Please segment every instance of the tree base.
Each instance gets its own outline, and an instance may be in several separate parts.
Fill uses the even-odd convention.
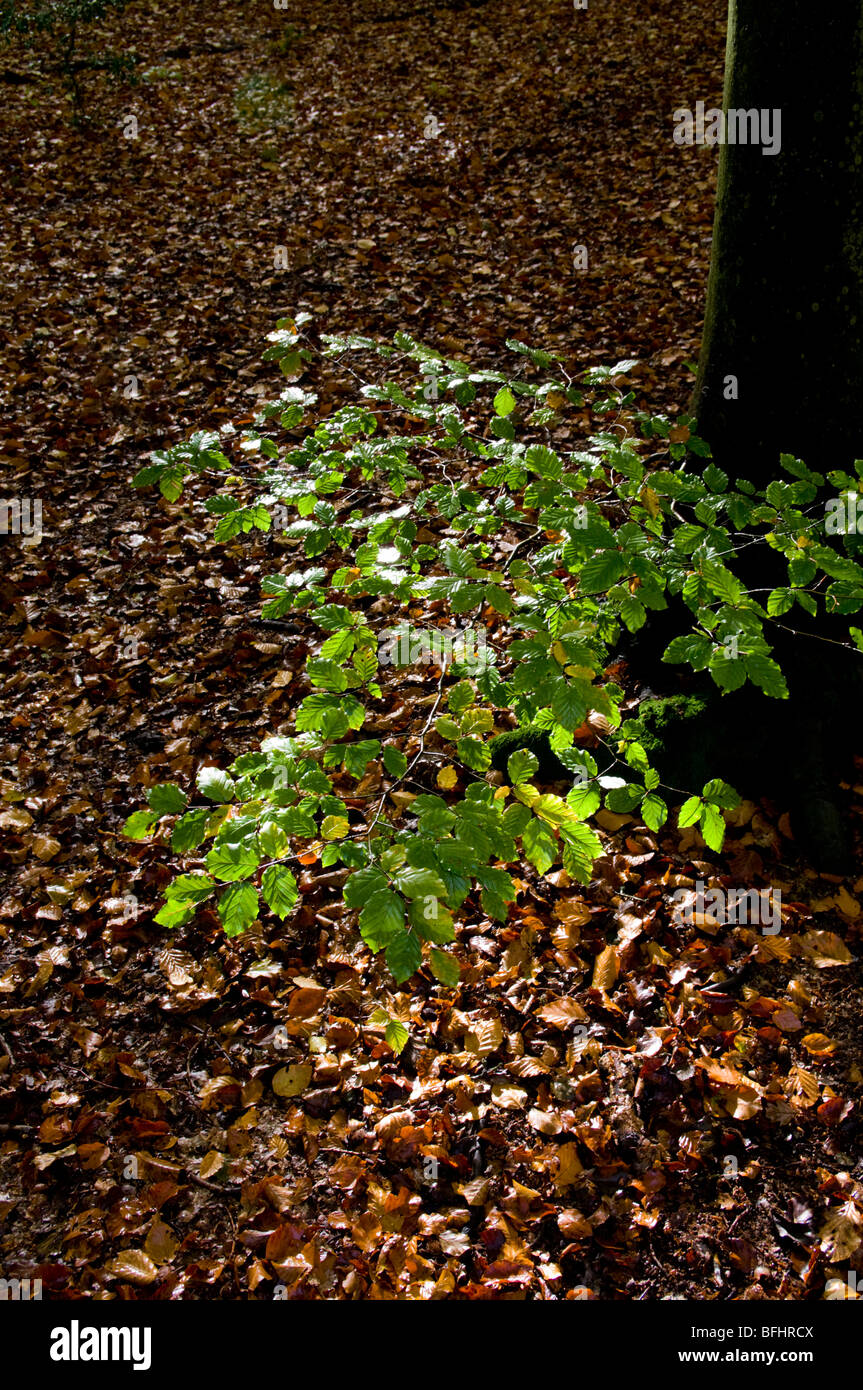
[[[665,785],[685,794],[699,793],[706,779],[719,776],[750,800],[766,797],[789,810],[796,843],[815,868],[834,874],[853,873],[856,861],[838,782],[852,772],[852,755],[862,746],[857,724],[863,703],[863,675],[855,655],[803,637],[789,639],[784,650],[775,650],[788,682],[789,699],[773,699],[749,684],[734,693],[722,694],[710,677],[660,662],[668,639],[686,627],[669,609],[623,645],[630,676],[650,688],[628,730],[641,738]],[[669,693],[656,699],[658,689]],[[658,630],[668,625],[669,636]]]

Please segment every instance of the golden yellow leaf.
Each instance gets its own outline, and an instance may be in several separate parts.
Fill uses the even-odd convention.
[[[557,1151],[558,1170],[554,1178],[555,1184],[560,1187],[571,1185],[583,1171],[583,1166],[579,1157],[576,1142],[569,1142],[560,1146]]]
[[[508,1064],[507,1070],[515,1076],[528,1078],[549,1073],[549,1067],[538,1059],[531,1056],[523,1056]]]
[[[792,1103],[798,1108],[809,1108],[817,1102],[820,1094],[820,1088],[817,1078],[811,1073],[798,1066],[793,1066],[789,1072],[787,1086]]]
[[[272,1087],[275,1094],[283,1098],[289,1098],[299,1095],[307,1089],[312,1075],[312,1067],[304,1063],[298,1063],[280,1069],[273,1078]]]
[[[470,1237],[465,1231],[443,1231],[438,1238],[441,1248],[446,1255],[453,1256],[459,1256],[465,1254],[470,1248],[471,1242]]]
[[[156,1219],[151,1226],[146,1238],[144,1248],[146,1255],[158,1265],[166,1264],[173,1258],[179,1243],[178,1239],[170,1228],[161,1219]]]
[[[658,495],[653,488],[649,486],[645,486],[640,493],[640,499],[651,518],[654,519],[660,515],[661,507]]]
[[[818,1056],[831,1056],[836,1050],[837,1044],[821,1033],[813,1033],[802,1037],[802,1044],[810,1054]]]
[[[226,1155],[216,1150],[210,1150],[201,1161],[199,1169],[199,1176],[204,1179],[210,1179],[221,1173],[226,1163]]]
[[[838,1208],[831,1210],[818,1234],[821,1241],[821,1249],[830,1259],[839,1261],[847,1259],[858,1249],[863,1239],[859,1228],[863,1219],[853,1203],[849,1202]]]
[[[485,1201],[490,1185],[489,1179],[484,1177],[478,1177],[470,1181],[454,1184],[455,1189],[465,1200],[469,1206],[481,1206]]]
[[[715,935],[719,930],[722,924],[712,915],[694,911],[691,915],[691,922],[697,928],[711,935]]]
[[[62,847],[59,841],[50,836],[43,834],[38,834],[33,838],[32,845],[33,854],[40,860],[46,862],[55,857],[60,851]]]
[[[835,896],[837,908],[847,917],[853,920],[860,916],[861,908],[859,902],[850,895],[843,884],[838,890]]]
[[[727,1097],[725,1104],[729,1114],[735,1119],[742,1120],[753,1118],[761,1109],[761,1100],[760,1095],[748,1088],[733,1092]]]
[[[411,1127],[415,1121],[414,1111],[410,1110],[402,1110],[400,1111],[391,1111],[375,1124],[374,1129],[377,1137],[383,1139],[391,1138],[398,1133],[401,1129]]]
[[[715,1060],[699,1061],[694,1064],[703,1069],[714,1084],[725,1087],[738,1088],[747,1084],[747,1079],[738,1071]]]

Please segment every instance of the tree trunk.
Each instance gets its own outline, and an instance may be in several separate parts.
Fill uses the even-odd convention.
[[[863,0],[833,0],[817,6],[805,0],[730,0],[722,135],[714,235],[703,341],[692,412],[719,465],[762,488],[779,475],[779,454],[791,453],[821,471],[850,465],[863,454]],[[728,779],[752,795],[774,795],[789,808],[800,847],[823,869],[848,872],[854,863],[836,788],[851,758],[835,744],[839,730],[853,731],[863,690],[858,659],[818,640],[830,627],[823,615],[813,622],[794,620],[810,633],[795,637],[777,627],[765,631],[788,679],[790,701],[768,701],[747,688],[730,697],[711,697],[703,727],[729,763]],[[786,581],[783,558],[766,546],[744,547],[735,569],[750,588],[761,591]],[[738,144],[728,138],[742,126],[727,113],[751,114]],[[709,112],[696,140],[718,130]]]
[[[863,454],[863,6],[859,0],[832,0],[818,6],[804,0],[730,0],[724,110],[780,111],[781,146],[777,154],[764,153],[761,144],[727,143],[721,146],[715,226],[704,335],[693,409],[701,435],[711,444],[718,463],[762,486],[776,474],[779,453],[791,452],[816,468],[846,465]]]

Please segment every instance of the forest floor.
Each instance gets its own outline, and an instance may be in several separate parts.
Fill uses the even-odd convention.
[[[132,492],[128,480],[153,449],[250,413],[274,383],[261,349],[278,316],[308,310],[320,332],[409,333],[450,354],[501,367],[506,336],[563,352],[573,368],[638,357],[641,389],[654,408],[685,410],[706,292],[716,151],[672,145],[672,110],[721,98],[725,6],[723,0],[596,4],[398,0],[293,0],[288,12],[226,0],[201,7],[165,0],[131,7],[117,25],[123,47],[140,55],[138,86],[94,93],[92,126],[74,131],[65,102],[44,82],[12,82],[25,61],[8,54],[2,127],[7,195],[0,237],[3,495],[42,499],[44,536],[37,546],[2,538],[3,649],[8,665],[0,778],[5,888],[0,903],[0,1274],[39,1277],[52,1298],[412,1298],[823,1299],[828,1281],[862,1265],[863,1165],[861,1158],[861,880],[824,881],[796,859],[781,805],[744,802],[719,865],[692,830],[653,837],[628,816],[604,825],[607,851],[589,888],[528,875],[505,931],[475,912],[459,931],[464,982],[453,992],[420,975],[387,998],[411,1023],[412,1041],[397,1058],[367,1018],[386,986],[345,916],[337,883],[309,867],[293,922],[232,940],[194,925],[171,937],[151,920],[169,872],[162,852],[118,836],[153,780],[191,781],[202,762],[222,763],[291,723],[300,649],[260,625],[259,580],[267,539],[225,551],[199,508]],[[717,874],[782,890],[783,924],[774,937],[673,924],[668,891]],[[314,381],[325,413],[350,389],[331,374]],[[418,716],[393,689],[399,728]]]

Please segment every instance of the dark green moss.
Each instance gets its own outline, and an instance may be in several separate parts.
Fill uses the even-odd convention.
[[[621,730],[622,736],[635,738],[641,743],[650,758],[668,753],[670,738],[679,736],[681,724],[704,716],[707,709],[707,702],[700,698],[684,694],[644,700],[639,706],[637,717],[625,722]]]
[[[740,770],[739,760],[731,767],[723,745],[727,732],[727,708],[722,706],[719,699],[707,700],[690,694],[646,699],[640,704],[637,717],[626,722],[620,731],[622,736],[637,739],[643,746],[651,763],[658,771],[664,785],[681,790],[699,791],[708,778]]]
[[[492,758],[491,767],[506,775],[508,758],[519,749],[526,749],[537,757],[539,764],[534,780],[539,783],[556,781],[564,779],[572,781],[573,773],[560,760],[550,746],[548,733],[543,730],[523,728],[501,734],[492,739],[490,745]]]

